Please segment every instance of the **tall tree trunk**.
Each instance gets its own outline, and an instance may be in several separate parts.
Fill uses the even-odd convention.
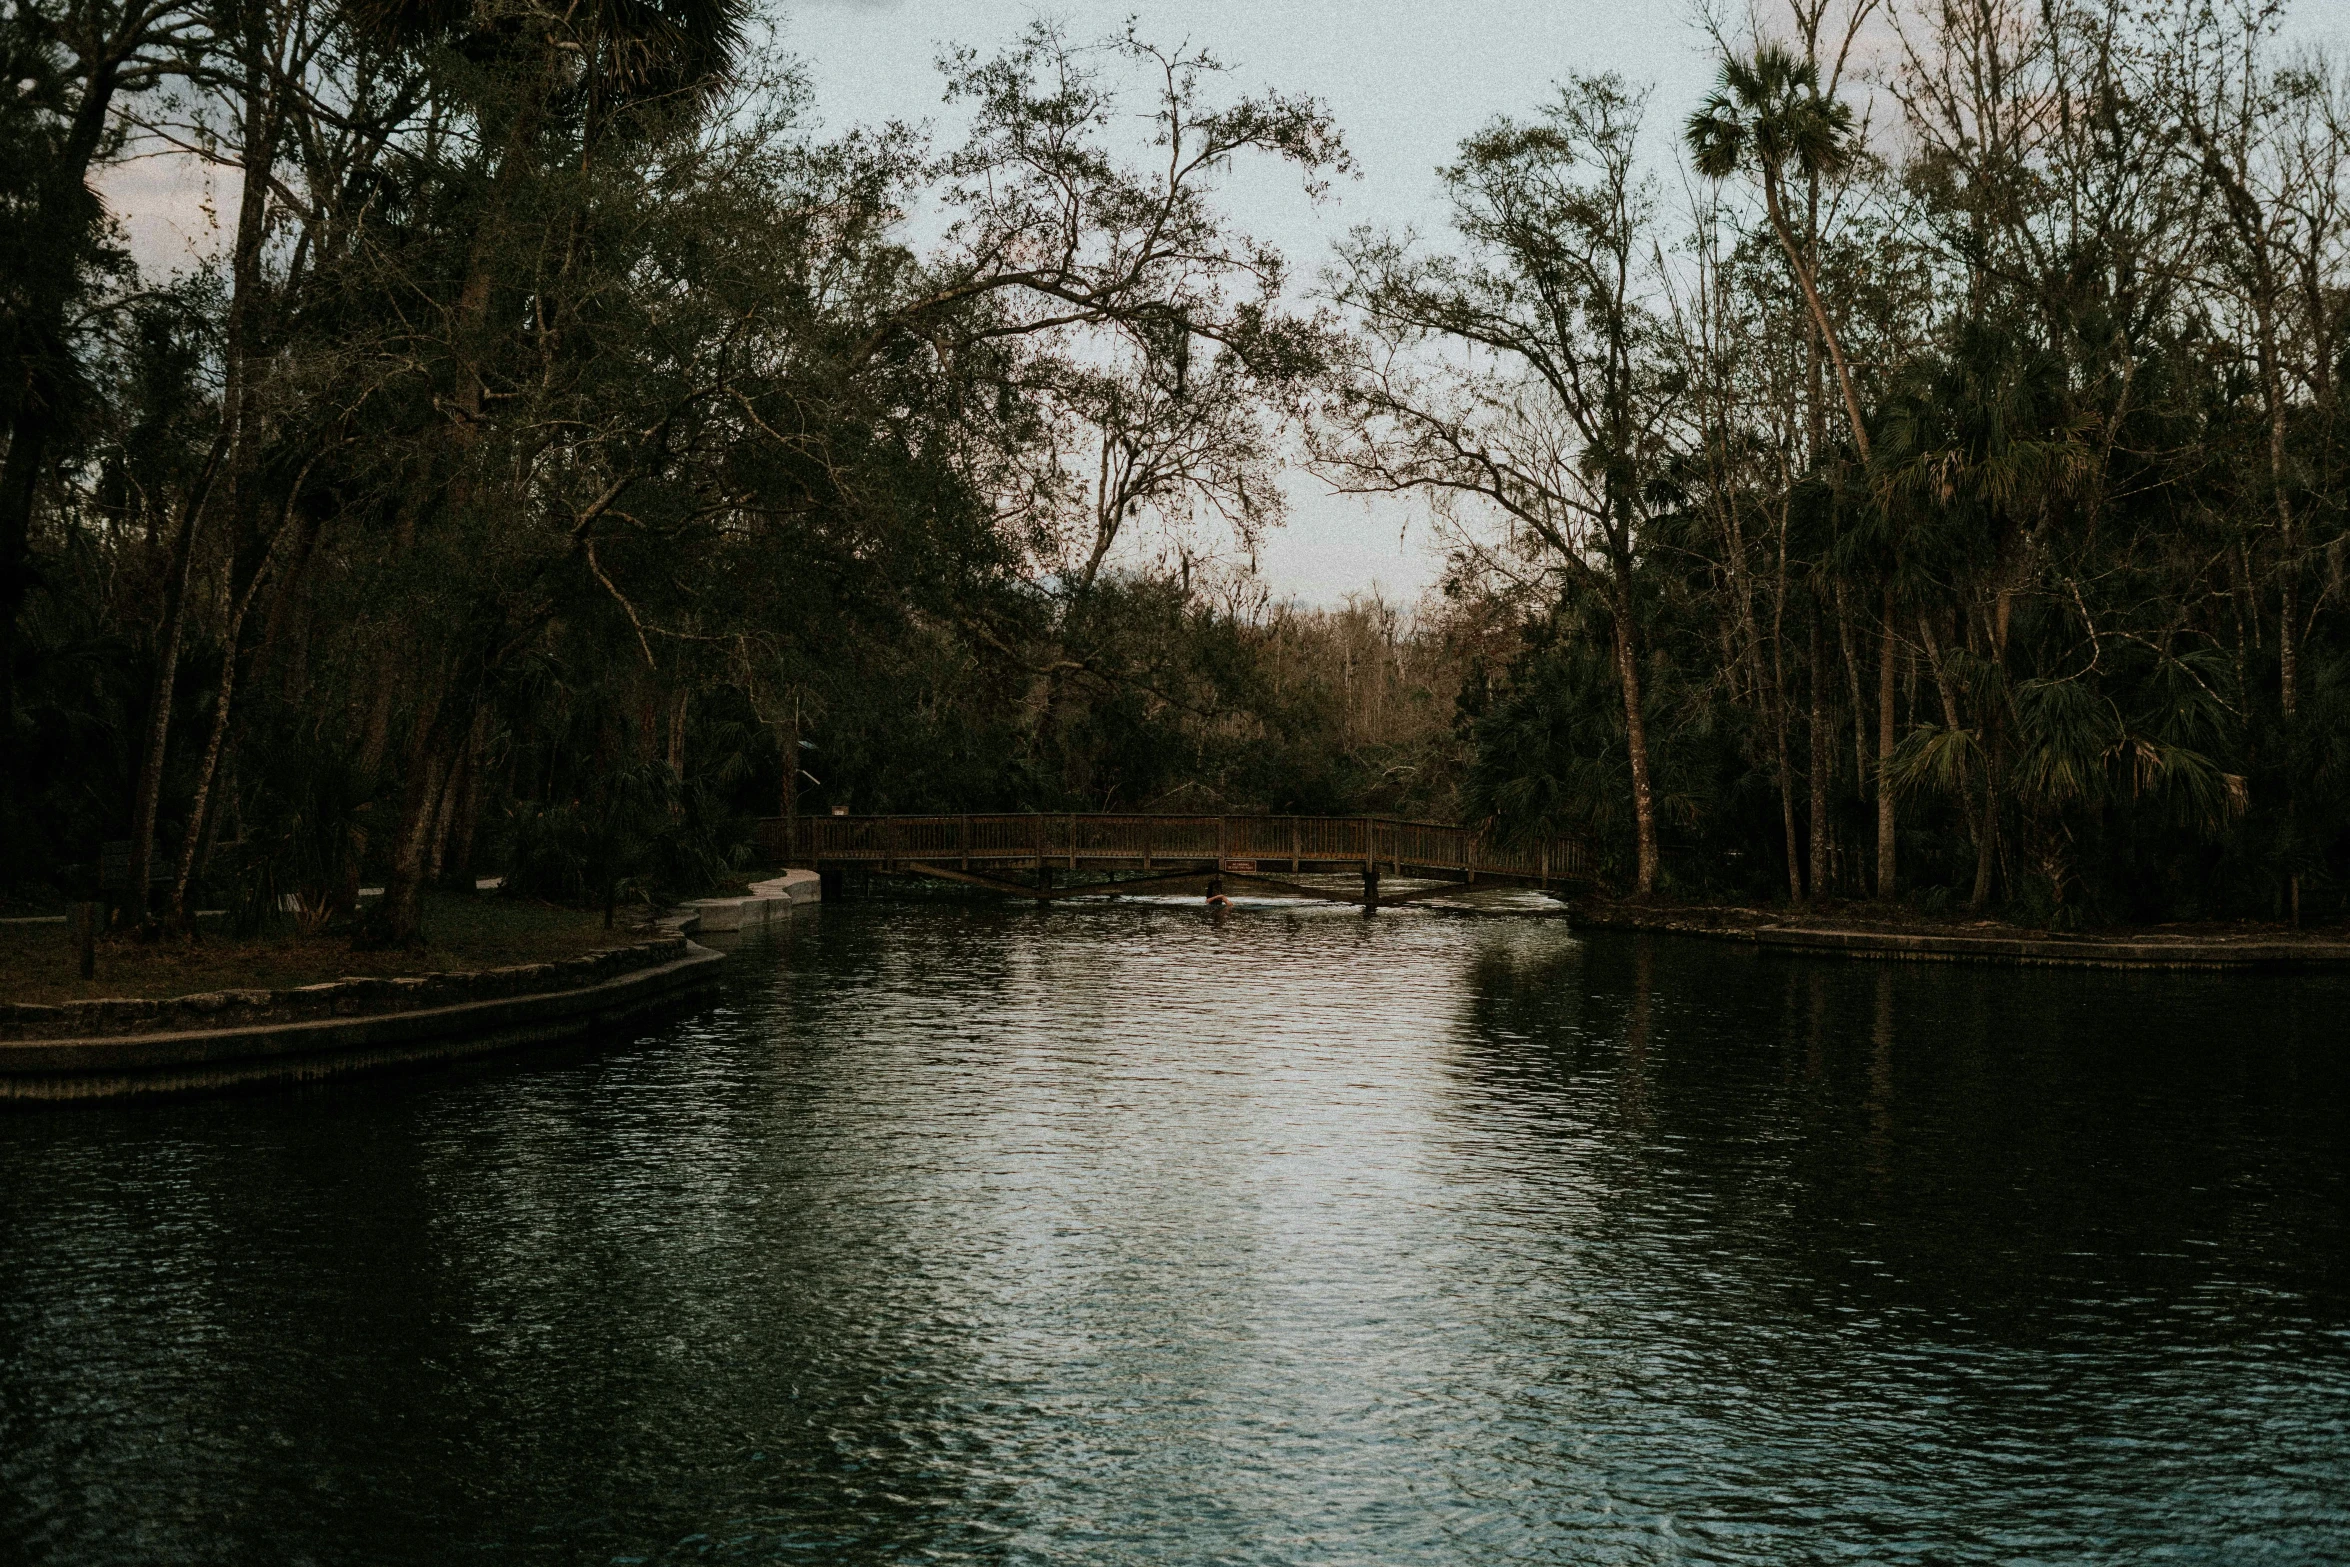
[[[155,682],[134,806],[129,896],[142,924],[151,914],[150,883],[154,867],[155,838],[179,655],[183,640],[195,542],[201,517],[226,450],[227,429],[225,423],[215,438],[196,483],[184,498],[166,572],[164,619],[159,633]]]
[[[212,785],[228,732],[244,649],[243,630],[272,548],[292,511],[265,535],[258,521],[258,394],[253,324],[261,288],[260,256],[266,232],[267,200],[279,120],[258,17],[248,18],[244,38],[244,149],[237,227],[232,247],[231,292],[223,340],[228,376],[223,411],[229,442],[227,461],[231,525],[228,592],[230,612],[223,640],[223,663],[211,732],[202,760],[174,880],[170,909],[172,924],[185,931],[191,927],[185,903],[211,801]]]
[[[1856,771],[1856,791],[1864,800],[1872,797],[1874,771],[1868,755],[1867,708],[1863,701],[1858,662],[1852,631],[1852,621],[1846,605],[1843,584],[1839,580],[1835,585],[1837,608],[1836,616],[1839,644],[1848,691]]]
[[[1996,709],[1985,713],[1986,747],[1985,773],[1974,885],[1970,894],[1969,908],[1980,914],[1988,907],[1992,894],[1996,860],[1999,813],[1998,783],[2003,765],[2004,735]]]
[[[172,559],[168,571],[163,623],[158,639],[154,682],[135,797],[128,893],[130,904],[142,926],[150,917],[156,834],[180,648],[183,638],[196,510],[192,502],[183,505],[183,519],[175,534]]]
[[[241,632],[249,596],[234,607],[224,637],[224,655],[210,732],[199,768],[171,894],[170,917],[173,927],[185,933],[193,930],[186,902],[197,862],[199,841],[208,822],[212,791],[226,741],[238,673]]]
[[[1855,446],[1864,466],[1871,460],[1872,446],[1857,397],[1857,392],[1839,340],[1827,316],[1815,283],[1814,269],[1793,236],[1782,208],[1776,168],[1766,169],[1764,181],[1766,208],[1774,233],[1791,264],[1814,325],[1828,353],[1848,416]]]
[[[357,941],[366,946],[406,947],[422,944],[421,895],[428,878],[427,862],[447,785],[463,738],[470,728],[472,712],[457,713],[460,700],[453,688],[462,676],[450,672],[416,716],[416,732],[409,748],[399,821],[381,904],[362,922]]]
[[[2294,727],[2297,713],[2298,667],[2298,591],[2300,567],[2296,521],[2287,484],[2285,395],[2268,311],[2262,311],[2264,344],[2263,361],[2269,407],[2268,457],[2279,536],[2279,690],[2281,717],[2288,732]],[[2297,929],[2300,923],[2300,878],[2297,868],[2287,868],[2287,896],[2289,921]],[[2297,781],[2288,776],[2286,808],[2289,844],[2297,803]]]
[[[404,777],[402,809],[382,907],[374,918],[363,922],[358,939],[372,945],[412,946],[422,944],[421,895],[428,878],[427,860],[453,773],[476,735],[479,715],[485,701],[504,615],[494,599],[483,599],[464,631],[456,655],[427,673],[430,686],[417,714]]]
[[[380,667],[362,730],[357,771],[358,780],[366,798],[365,811],[374,809],[388,747],[397,683],[395,667]],[[348,915],[357,913],[358,893],[371,840],[372,821],[355,815],[348,830],[341,886],[336,907]]]
[[[1778,783],[1791,904],[1803,904],[1806,900],[1802,845],[1795,803],[1795,792],[1785,708],[1785,703],[1775,703],[1774,718]]]
[[[199,769],[189,816],[189,825],[174,885],[171,907],[174,923],[186,928],[185,900],[195,864],[194,850],[198,835],[208,827],[215,775],[225,751],[232,718],[234,699],[242,684],[241,672],[259,653],[245,644],[245,631],[250,622],[250,610],[268,578],[269,564],[277,542],[291,524],[296,500],[311,469],[307,463],[296,477],[282,520],[261,542],[262,556],[250,566],[241,588],[232,592],[231,609],[224,636],[224,660],[210,734]],[[238,574],[232,560],[232,588]]]
[[[272,674],[281,651],[290,646],[280,688],[289,698],[299,699],[307,682],[307,629],[302,585],[325,519],[321,507],[301,507],[299,484],[287,498],[295,521],[283,554],[272,574],[269,607],[257,637],[257,663],[251,672],[256,678]]]
[[[1785,518],[1780,527],[1775,574],[1770,663],[1769,667],[1771,715],[1775,733],[1776,759],[1791,902],[1799,905],[1807,899],[1802,867],[1802,850],[1795,803],[1795,784],[1788,733],[1790,703],[1787,688],[1784,625],[1788,573]]]
[[[681,685],[673,697],[667,727],[666,763],[674,778],[682,781],[685,770],[687,722],[691,696],[691,688]]]
[[[1645,899],[1655,892],[1661,861],[1642,698],[1638,645],[1629,586],[1619,565],[1615,586],[1614,621],[1617,667],[1626,716],[1628,760],[1631,772],[1636,833],[1636,896]]]
[[[1828,884],[1828,861],[1830,810],[1829,791],[1832,786],[1833,764],[1825,695],[1826,677],[1820,623],[1820,609],[1815,595],[1810,608],[1808,645],[1810,712],[1809,734],[1810,888],[1814,901],[1825,895]]]
[[[1921,609],[1916,617],[1921,639],[1938,693],[1946,729],[1954,735],[1962,730],[1959,706],[1930,616]],[[1975,797],[1963,775],[1958,792],[1968,825],[1970,839],[1979,845],[1982,833],[1980,815]]]
[[[462,506],[471,501],[474,476],[464,455],[476,443],[485,406],[485,366],[495,332],[490,323],[499,251],[512,241],[511,228],[524,181],[535,171],[534,145],[555,87],[558,57],[550,50],[527,85],[508,125],[482,213],[476,219],[453,319],[453,400],[461,416],[448,427],[459,454],[448,483],[453,503]]]
[[[461,793],[466,785],[466,756],[462,747],[451,764],[441,786],[423,869],[423,883],[427,886],[439,885],[442,878],[445,854]]]
[[[1773,732],[1775,780],[1780,804],[1791,903],[1804,902],[1802,859],[1794,800],[1794,787],[1788,740],[1780,630],[1785,588],[1785,524],[1782,520],[1770,656],[1766,664],[1761,634],[1753,610],[1754,587],[1749,573],[1738,504],[1733,500],[1724,510],[1727,562],[1736,608],[1736,627],[1755,696],[1765,707],[1764,719]]]
[[[473,853],[477,834],[483,788],[483,770],[490,733],[491,707],[486,703],[479,706],[460,766],[461,793],[453,815],[442,879],[461,892],[474,890]]]
[[[393,948],[422,945],[421,895],[428,878],[425,860],[451,764],[448,745],[436,726],[428,750],[415,761],[405,790],[406,805],[371,943]]]
[[[2280,598],[2279,661],[2279,691],[2281,712],[2288,725],[2297,717],[2299,548],[2293,510],[2284,485],[2283,414],[2281,407],[2271,427],[2271,459],[2274,470],[2280,543],[2279,584]]]
[[[1877,767],[1877,893],[1879,900],[1892,901],[1897,893],[1895,794],[1889,775],[1896,735],[1897,653],[1894,588],[1889,578],[1884,588],[1882,636],[1879,671]]]

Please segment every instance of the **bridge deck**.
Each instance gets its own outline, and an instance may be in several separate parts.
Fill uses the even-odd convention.
[[[759,824],[760,847],[772,861],[821,868],[851,867],[996,884],[998,872],[1055,870],[1142,873],[1158,881],[1187,874],[1273,877],[1372,871],[1390,876],[1542,887],[1588,884],[1593,877],[1588,847],[1577,838],[1547,837],[1499,843],[1473,828],[1386,818],[1031,813],[987,815],[814,816],[763,819]]]

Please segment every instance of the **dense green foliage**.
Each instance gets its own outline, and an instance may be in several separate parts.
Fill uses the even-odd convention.
[[[108,128],[62,186],[12,159],[13,235],[70,285],[11,295],[10,472],[27,467],[22,602],[11,603],[0,884],[74,890],[110,840],[132,839],[174,915],[196,891],[327,920],[369,879],[391,889],[367,940],[412,940],[420,886],[498,870],[518,889],[585,900],[705,885],[743,857],[748,817],[789,810],[1422,805],[1403,753],[1449,742],[1447,693],[1372,737],[1353,724],[1348,638],[1384,610],[1306,616],[1267,608],[1244,559],[1278,514],[1276,438],[1324,357],[1322,330],[1285,303],[1281,261],[1220,218],[1208,184],[1238,159],[1291,163],[1311,185],[1344,157],[1313,102],[1230,94],[1215,62],[1126,38],[1075,48],[1041,27],[998,57],[946,63],[969,138],[943,153],[898,130],[823,140],[804,131],[805,93],[741,11],[699,0],[575,12],[197,0],[173,9],[74,1],[10,13],[9,57],[41,90],[7,105],[9,138],[57,141],[83,106]],[[124,274],[81,178],[168,138],[246,176],[226,255],[209,271],[141,284]],[[917,252],[900,220],[918,201],[952,216],[949,233]],[[1120,146],[1131,91],[1157,136]]]
[[[574,11],[301,0],[41,0],[0,19],[0,203],[6,211],[0,512],[0,885],[50,896],[85,885],[104,843],[129,839],[166,922],[200,893],[322,922],[349,914],[362,880],[391,889],[361,941],[415,940],[422,886],[504,872],[517,888],[588,902],[704,886],[743,860],[749,817],[810,810],[1375,809],[1591,834],[1632,889],[1970,902],[2052,921],[2331,912],[2350,894],[2350,647],[2342,633],[2350,90],[2327,63],[2280,55],[2268,13],[2009,4],[1793,5],[1788,45],[1725,40],[1720,90],[1667,137],[1622,81],[1571,74],[1554,102],[1470,137],[1446,179],[1450,240],[1355,234],[1314,302],[1215,202],[1236,163],[1286,165],[1312,190],[1348,163],[1315,101],[1235,92],[1213,60],[1125,37],[1076,48],[1050,27],[942,68],[965,135],[944,150],[901,128],[818,137],[793,68],[727,0],[659,0]],[[1273,604],[1250,565],[1293,459],[1347,489],[1421,496],[1458,545],[1446,591],[1408,617],[1376,602],[1315,614]],[[115,161],[169,143],[217,160],[236,195],[218,261],[191,274],[139,277],[90,191]],[[1849,23],[1894,66],[1870,96],[1848,79]],[[1676,149],[1691,167],[1680,212],[1656,172]]]
[[[1799,4],[1788,43],[1726,44],[1719,90],[1680,127],[1694,194],[1685,218],[1668,218],[1637,151],[1643,101],[1613,78],[1573,78],[1533,121],[1497,120],[1446,173],[1458,237],[1451,248],[1359,236],[1337,278],[1365,331],[1318,436],[1324,466],[1363,490],[1424,493],[1462,520],[1464,583],[1523,605],[1528,633],[1506,680],[1481,694],[1466,806],[1503,822],[1592,829],[1635,888],[1966,903],[2053,923],[2341,912],[2350,857],[2342,784],[2350,652],[2341,614],[2346,449],[2340,393],[2350,319],[2350,84],[2328,61],[2287,54],[2270,8]],[[1845,66],[1857,41],[1898,61],[1872,103],[1895,124],[1865,139]]]

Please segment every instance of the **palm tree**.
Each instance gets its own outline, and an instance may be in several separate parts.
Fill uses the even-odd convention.
[[[1726,58],[1717,88],[1686,123],[1684,137],[1699,173],[1718,181],[1748,167],[1759,176],[1770,226],[1788,259],[1834,371],[1861,463],[1871,462],[1871,442],[1841,342],[1824,309],[1818,287],[1816,263],[1808,244],[1799,244],[1786,212],[1785,183],[1791,171],[1807,181],[1833,176],[1849,168],[1857,155],[1850,107],[1821,91],[1816,65],[1776,43],[1762,43],[1750,59]],[[1895,672],[1894,588],[1887,577],[1880,654],[1877,812],[1879,897],[1890,898],[1895,890],[1894,795],[1884,776],[1893,750]]]
[[[492,262],[522,181],[535,171],[538,137],[559,106],[577,112],[581,164],[617,110],[662,99],[707,97],[725,83],[743,44],[749,0],[594,0],[591,4],[516,13],[472,0],[363,0],[357,12],[364,26],[394,48],[423,49],[440,43],[508,68],[506,91],[475,105],[486,122],[501,118],[503,143],[457,300],[461,356],[454,397],[466,416],[455,428],[462,434],[483,416],[480,356],[489,308]]]
[[[1900,749],[1891,770],[1901,793],[1930,787],[1964,802],[1976,838],[1977,866],[1970,907],[1980,911],[1989,899],[2006,808],[2040,797],[2057,805],[2082,796],[2077,756],[2106,753],[2078,715],[2086,710],[2051,697],[2026,698],[2030,680],[2011,687],[2008,650],[2011,607],[2022,592],[2038,529],[2090,461],[2081,423],[2066,416],[2066,362],[1998,324],[1976,321],[1962,325],[1946,355],[1914,367],[1881,404],[1876,486],[1888,514],[1902,517],[1900,534],[1913,568],[1935,560],[1989,633],[1981,655],[1928,650],[1946,704],[1943,726],[1924,725]],[[1970,694],[1976,722],[1963,724],[1951,676],[1964,666],[1955,687]]]
[[[475,0],[367,0],[353,9],[366,27],[394,46],[418,47],[438,42],[452,43],[479,57],[538,61],[554,53],[570,56],[581,87],[632,102],[675,93],[706,94],[725,79],[742,44],[749,8],[745,0],[598,0],[592,4],[521,12],[481,5]]]
[[[1719,181],[1749,166],[1759,175],[1769,222],[1790,263],[1836,375],[1862,462],[1870,458],[1870,441],[1840,341],[1822,306],[1813,260],[1796,239],[1786,213],[1785,182],[1790,168],[1802,177],[1832,177],[1848,168],[1856,155],[1850,106],[1821,92],[1816,66],[1775,43],[1760,44],[1751,60],[1725,59],[1717,88],[1687,122],[1684,135],[1699,173]]]

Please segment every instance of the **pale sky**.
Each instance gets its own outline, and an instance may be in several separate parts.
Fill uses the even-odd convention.
[[[1362,0],[1346,5],[1230,0],[1104,0],[1043,6],[1028,0],[798,0],[780,10],[783,43],[806,64],[822,126],[831,132],[892,119],[934,126],[944,141],[959,128],[942,102],[936,57],[961,45],[989,54],[1042,15],[1059,19],[1074,42],[1113,36],[1133,17],[1142,36],[1160,44],[1204,46],[1235,70],[1237,88],[1313,94],[1329,105],[1358,166],[1358,177],[1334,183],[1330,200],[1316,208],[1289,171],[1240,169],[1227,187],[1223,205],[1241,228],[1277,244],[1290,256],[1296,286],[1310,286],[1336,238],[1356,224],[1439,233],[1445,223],[1435,176],[1462,138],[1499,113],[1526,114],[1568,74],[1612,71],[1650,90],[1648,136],[1660,170],[1669,170],[1673,131],[1710,86],[1715,66],[1690,0],[1418,0]],[[1261,566],[1276,595],[1320,606],[1372,589],[1408,603],[1437,581],[1443,564],[1422,503],[1397,497],[1366,501],[1336,495],[1300,470],[1288,482],[1291,519],[1265,546]],[[157,161],[116,170],[104,186],[143,266],[168,270],[220,246],[206,209],[234,202],[233,182],[210,181],[186,160]],[[2299,0],[2287,36],[2350,55],[2350,0]]]

